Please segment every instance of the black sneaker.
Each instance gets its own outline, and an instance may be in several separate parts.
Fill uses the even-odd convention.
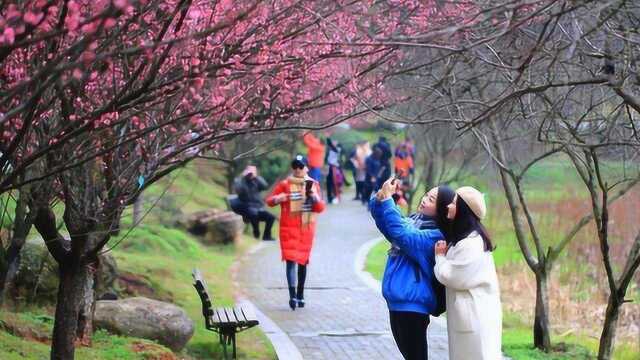
[[[289,300],[289,306],[291,309],[291,310],[295,311],[296,305],[297,304],[296,299],[293,299],[293,298]]]
[[[297,299],[297,305],[299,308],[303,308],[305,307],[305,303],[304,299]]]

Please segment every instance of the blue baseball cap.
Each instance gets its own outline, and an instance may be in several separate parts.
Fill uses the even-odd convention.
[[[300,154],[299,154],[295,156],[291,163],[291,167],[294,168],[302,168],[306,166],[307,166],[307,161],[306,157]]]

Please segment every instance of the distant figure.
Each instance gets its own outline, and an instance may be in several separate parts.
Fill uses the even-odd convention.
[[[272,226],[275,220],[275,216],[264,209],[264,204],[260,192],[266,190],[268,186],[267,182],[259,175],[256,166],[249,165],[243,171],[241,176],[237,177],[234,181],[234,190],[238,197],[230,204],[233,211],[247,219],[251,223],[254,237],[258,239],[260,235],[259,224],[260,221],[266,222],[262,239],[266,241],[274,240],[271,233]]]
[[[381,167],[380,172],[377,177],[378,181],[376,186],[376,190],[381,188],[382,184],[391,176],[391,164],[390,162],[393,155],[391,151],[391,145],[389,144],[384,136],[380,136],[378,142],[374,144],[373,149],[379,149],[381,152],[380,159]]]
[[[359,142],[351,154],[350,159],[354,173],[354,179],[356,186],[356,194],[354,200],[361,200],[363,203],[369,200],[367,196],[366,198],[365,192],[366,170],[366,159],[371,153],[371,149],[369,144],[367,141]]]
[[[286,262],[286,275],[289,292],[289,306],[293,311],[297,307],[304,307],[304,286],[306,278],[306,272],[315,234],[316,219],[315,214],[320,213],[324,210],[325,204],[320,195],[319,183],[307,175],[306,159],[301,155],[297,155],[291,163],[292,175],[278,183],[266,200],[267,204],[271,207],[279,205],[281,210],[280,223],[280,243],[282,260]],[[296,286],[296,263],[297,265],[297,289]]]
[[[326,179],[327,201],[331,204],[335,204],[339,203],[342,187],[345,182],[344,174],[343,173],[340,162],[341,154],[341,149],[338,143],[330,138],[326,138],[326,153],[325,160],[328,165],[328,171]]]
[[[407,136],[406,136],[404,141],[396,148],[396,156],[399,154],[397,153],[399,149],[402,149],[408,152],[411,157],[415,158],[415,147],[411,139]]]
[[[362,200],[363,204],[367,203],[370,197],[373,192],[378,190],[380,182],[379,177],[383,170],[381,162],[382,152],[381,148],[375,147],[370,155],[366,158],[365,163],[365,180],[363,192],[364,197]]]
[[[396,149],[395,153],[394,162],[394,170],[397,177],[401,179],[408,179],[410,175],[414,174],[414,165],[413,156],[407,144],[402,142]]]
[[[303,135],[303,141],[307,148],[308,166],[308,175],[319,183],[321,182],[322,176],[322,169],[324,165],[325,147],[322,142],[311,133],[310,132]]]

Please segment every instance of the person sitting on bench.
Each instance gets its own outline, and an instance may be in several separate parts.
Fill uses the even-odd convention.
[[[251,223],[254,237],[258,239],[260,234],[259,225],[259,221],[265,221],[265,226],[262,239],[266,241],[274,240],[271,234],[272,226],[275,220],[275,216],[265,210],[263,201],[260,192],[266,190],[268,186],[267,182],[259,175],[256,167],[252,165],[248,165],[243,171],[241,176],[237,177],[234,181],[234,190],[238,197],[230,202],[230,206],[233,211],[249,221]]]

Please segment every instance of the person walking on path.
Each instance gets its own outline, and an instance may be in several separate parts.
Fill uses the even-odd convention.
[[[322,176],[322,169],[324,165],[325,147],[321,141],[312,134],[313,133],[307,132],[303,137],[303,141],[307,148],[308,168],[308,175],[319,183],[321,182]]]
[[[265,222],[265,226],[262,239],[266,241],[274,240],[271,231],[275,218],[273,215],[264,209],[264,204],[260,192],[266,190],[268,186],[267,182],[259,175],[256,166],[248,165],[243,171],[241,175],[234,180],[233,188],[238,197],[230,203],[232,210],[247,219],[251,224],[254,238],[259,238],[260,235],[259,222]]]
[[[480,221],[486,216],[486,206],[483,194],[472,187],[467,186],[457,189],[455,198],[448,207],[447,217],[439,219],[439,223],[447,224],[440,227],[446,239],[437,243],[435,249],[435,277],[446,286],[447,319],[450,360],[465,360],[469,359],[490,360],[502,359],[501,350],[502,314],[498,281],[492,252],[494,248],[488,235]]]
[[[372,193],[378,190],[379,179],[378,178],[383,170],[381,162],[382,152],[381,148],[374,148],[371,154],[366,158],[365,163],[365,182],[363,191],[364,197],[360,200],[362,200],[363,204],[366,204],[370,197]]]
[[[328,172],[326,178],[327,201],[331,204],[335,204],[339,203],[342,187],[345,181],[344,175],[340,164],[341,154],[341,149],[337,143],[337,142],[330,138],[326,138],[326,153],[325,160],[328,166]]]
[[[381,154],[379,159],[381,166],[380,172],[377,177],[378,181],[376,188],[377,189],[381,188],[382,184],[391,176],[391,160],[392,156],[391,145],[389,144],[384,136],[380,136],[378,141],[373,147],[375,152],[376,148],[380,150]]]
[[[407,218],[403,218],[399,210],[394,204],[392,197],[396,187],[384,186],[370,201],[370,211],[378,228],[391,244],[383,277],[382,292],[388,306],[392,333],[398,347],[405,359],[412,360],[425,360],[428,354],[427,329],[429,322],[429,315],[437,316],[444,312],[445,302],[444,287],[436,281],[433,270],[436,258],[432,254],[436,241],[443,239],[442,233],[436,228],[434,218],[439,213],[444,215],[455,194],[448,186],[440,186],[429,191],[422,199],[417,213]],[[399,181],[391,179],[386,184]],[[415,233],[419,230],[425,230],[420,233]]]
[[[280,204],[280,237],[281,259],[286,262],[286,276],[289,292],[289,306],[293,311],[296,307],[304,307],[304,288],[309,260],[315,234],[316,220],[314,215],[325,210],[325,204],[321,197],[318,182],[307,175],[306,161],[302,155],[297,155],[291,163],[292,175],[278,183],[266,200],[270,208]],[[297,287],[296,284],[296,264],[297,266]]]
[[[349,159],[352,165],[354,173],[354,179],[356,186],[356,194],[354,200],[368,201],[368,198],[365,194],[366,168],[366,161],[367,157],[371,154],[371,149],[369,143],[366,141],[362,141],[356,145]]]

